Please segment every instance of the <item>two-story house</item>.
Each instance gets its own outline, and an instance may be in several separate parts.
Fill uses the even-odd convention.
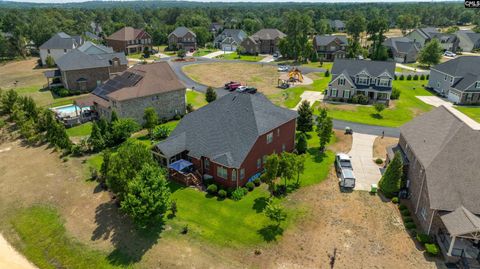
[[[331,73],[332,77],[326,92],[326,99],[341,101],[347,101],[356,95],[363,95],[367,97],[370,102],[381,102],[388,105],[389,103],[395,72],[395,62],[374,61],[347,59],[336,59],[333,64]]]
[[[123,52],[128,55],[129,54],[141,53],[145,51],[145,49],[150,50],[152,49],[152,37],[145,30],[141,29],[137,29],[130,27],[125,27],[105,38],[105,39],[108,46],[113,48],[117,52]]]
[[[74,49],[82,45],[84,41],[81,36],[71,36],[65,33],[61,32],[53,36],[39,47],[39,52],[42,65],[45,65],[47,57],[52,57],[56,64],[58,59]]]
[[[345,32],[346,26],[346,25],[343,21],[339,20],[329,20],[329,25],[333,32]]]
[[[422,231],[434,237],[439,245],[444,258],[449,262],[463,262],[465,268],[477,268],[480,255],[480,206],[478,195],[480,188],[480,175],[478,169],[480,162],[480,125],[459,112],[454,108],[442,106],[417,117],[400,128],[400,137],[398,145],[388,148],[387,162],[393,159],[395,152],[399,152],[402,156],[406,180],[404,185],[407,199],[404,203],[409,206],[410,210],[417,219]]]
[[[446,97],[452,102],[458,104],[480,104],[480,56],[462,56],[437,65],[431,68],[428,87]]]
[[[59,83],[64,87],[71,90],[85,92],[91,91],[107,80],[113,75],[122,72],[128,68],[128,62],[123,52],[114,52],[112,48],[107,47],[87,41],[81,46],[69,52],[58,59],[57,64],[58,70],[49,70],[44,73],[48,80],[50,85],[51,78],[54,86]],[[59,82],[56,81],[58,78]]]
[[[183,49],[187,51],[193,51],[197,49],[197,42],[196,35],[194,32],[187,28],[182,26],[183,27],[177,27],[173,32],[168,35],[168,45],[170,50],[174,50]]]
[[[460,30],[456,32],[455,33],[455,34],[459,40],[459,47],[462,51],[466,52],[470,52],[475,51],[480,49],[480,33],[475,33],[474,31],[470,30]]]
[[[185,114],[186,110],[186,88],[176,75],[170,66],[167,62],[158,62],[158,63],[138,65],[126,70],[97,87],[91,94],[84,98],[76,100],[75,103],[80,107],[89,107],[101,117],[110,118],[112,111],[116,111],[118,116],[124,118],[132,118],[141,124],[143,121],[144,110],[149,107],[153,107],[160,118],[168,120],[176,116]]]
[[[224,51],[236,51],[237,48],[247,36],[247,35],[243,30],[239,29],[224,29],[220,34],[215,37],[214,42],[215,47],[220,49]]]
[[[455,52],[458,50],[459,40],[456,35],[452,34],[444,33],[440,32],[437,28],[431,27],[424,28],[419,28],[412,31],[404,36],[415,42],[420,44],[423,47],[427,43],[433,39],[437,39],[440,43],[441,47],[445,50]]]
[[[245,50],[247,54],[271,54],[279,52],[279,47],[278,49],[279,41],[287,35],[277,29],[262,29],[243,40],[241,45]]]
[[[402,63],[411,63],[416,62],[417,58],[418,58],[421,47],[419,43],[413,41],[408,38],[404,37],[393,37],[385,40],[383,44],[388,50],[389,58],[393,59],[395,62]]]
[[[346,58],[346,52],[348,44],[347,36],[343,35],[316,35],[313,40],[313,46],[317,53],[320,60],[325,61],[333,61],[338,58],[339,59]]]
[[[184,163],[188,162],[192,167],[189,172],[193,172],[203,178],[212,178],[218,184],[226,188],[242,186],[258,177],[263,171],[267,156],[271,154],[294,150],[296,121],[298,114],[294,111],[276,106],[261,93],[252,94],[235,92],[226,95],[197,110],[186,115],[180,122],[167,139],[157,144],[154,150],[155,155],[160,159],[162,163],[170,168],[175,167],[174,163],[180,160]],[[180,172],[170,170],[170,176],[179,179],[172,173]]]

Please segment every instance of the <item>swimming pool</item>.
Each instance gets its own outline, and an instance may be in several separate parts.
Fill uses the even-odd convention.
[[[82,112],[90,110],[91,109],[87,107],[83,108],[83,109],[77,106],[72,104],[73,105],[69,105],[52,108],[53,111],[61,115],[74,115],[78,113],[79,114]]]

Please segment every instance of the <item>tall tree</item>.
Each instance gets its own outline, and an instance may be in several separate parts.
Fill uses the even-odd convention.
[[[295,154],[287,152],[283,152],[280,156],[280,159],[278,169],[278,175],[284,180],[285,192],[287,189],[287,181],[292,179],[295,175],[294,165],[295,161]]]
[[[320,150],[323,151],[325,150],[325,146],[329,143],[332,135],[333,126],[333,122],[331,118],[327,116],[327,111],[325,108],[321,109],[319,117],[317,119],[317,127],[316,131],[319,138]]]
[[[438,40],[437,39],[433,39],[425,45],[420,52],[419,58],[419,62],[428,66],[435,65],[439,63],[442,56],[442,52],[443,50]]]
[[[371,54],[371,60],[386,60],[388,57],[387,51],[383,44],[385,38],[384,34],[388,31],[389,27],[388,28],[388,23],[385,17],[382,17],[378,15],[372,19],[368,22],[367,27],[367,33],[369,36],[369,40],[372,41]]]
[[[99,152],[105,148],[105,141],[101,133],[101,131],[97,123],[98,122],[93,122],[92,127],[91,133],[88,139],[88,143],[93,151],[95,152]]]
[[[143,125],[148,131],[150,136],[152,136],[152,134],[153,130],[158,123],[159,122],[159,118],[157,113],[153,107],[147,107],[144,111],[144,117],[143,115],[144,125]]]
[[[275,181],[277,177],[278,174],[279,164],[280,161],[278,155],[274,154],[272,154],[267,157],[264,165],[265,171],[262,175],[262,180],[269,186],[269,190],[271,194],[273,194],[275,187]]]
[[[313,130],[313,110],[310,105],[310,101],[304,100],[300,105],[298,109],[297,127],[297,131],[305,133]]]
[[[347,50],[348,57],[350,58],[354,58],[361,54],[360,35],[365,31],[366,27],[366,21],[364,17],[364,16],[359,13],[356,13],[348,19],[346,25],[346,32],[352,36],[351,42],[349,42],[349,46]]]
[[[311,48],[308,47],[308,43],[310,43],[308,34],[312,28],[313,25],[311,17],[306,13],[301,13],[296,10],[286,13],[285,25],[286,33],[285,41],[287,45],[288,50],[282,51],[282,55],[287,56],[297,61],[301,58],[304,60],[308,59],[311,54]]]
[[[306,153],[307,149],[308,149],[307,138],[305,133],[300,133],[298,136],[296,147],[297,152],[298,154],[302,154]]]
[[[391,198],[399,191],[401,183],[401,179],[403,175],[403,166],[401,157],[400,152],[397,151],[393,159],[389,164],[385,172],[379,182],[379,187],[382,192],[387,198]]]

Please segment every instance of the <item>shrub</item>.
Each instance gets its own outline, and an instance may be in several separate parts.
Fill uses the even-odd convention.
[[[392,100],[399,99],[401,92],[400,90],[394,87],[392,90],[391,97]]]
[[[420,75],[420,80],[425,80],[425,75],[423,74]]]
[[[256,178],[253,182],[256,187],[260,186],[261,182],[260,178]]]
[[[429,254],[431,256],[437,256],[439,252],[439,249],[437,245],[435,244],[425,244],[425,248],[428,255]]]
[[[392,203],[397,204],[398,204],[399,200],[398,197],[393,197],[392,199]]]
[[[382,164],[383,162],[384,161],[380,158],[377,158],[375,161],[376,164]]]
[[[403,204],[401,204],[397,207],[399,207],[399,210],[403,210],[407,209],[407,206]]]
[[[426,80],[430,79],[429,78],[429,74],[426,75]]]
[[[183,227],[181,231],[181,234],[187,234],[189,230],[189,229],[188,225],[187,225],[183,226]]]
[[[47,67],[54,67],[56,65],[55,61],[51,55],[48,55],[45,60]]]
[[[247,182],[245,186],[248,190],[249,191],[253,191],[253,190],[255,186],[253,182],[248,182],[248,184]]]
[[[0,129],[3,128],[6,124],[4,120],[0,119]]]
[[[419,240],[417,241],[423,244],[429,244],[433,242],[432,238],[427,234],[421,233],[416,235],[416,239]]]
[[[236,188],[232,193],[231,197],[234,201],[238,201],[242,199],[246,194],[248,192],[247,189],[243,188]]]
[[[404,217],[403,218],[403,222],[406,223],[412,223],[413,221],[412,217],[408,216]]]
[[[412,78],[411,74],[408,74],[406,80],[412,80]]]
[[[397,81],[398,77],[395,73],[394,78],[395,81],[396,79]]]
[[[326,76],[324,77],[329,77],[330,75],[330,71],[327,69],[324,75]]]
[[[399,80],[404,80],[405,78],[403,74],[401,74],[399,78]]]
[[[212,184],[207,187],[207,191],[208,193],[213,195],[217,193],[217,185],[213,184]]]
[[[193,112],[194,110],[194,109],[191,103],[188,103],[186,107],[187,111],[187,113]]]
[[[176,114],[174,117],[174,120],[180,120],[181,119],[181,115],[180,114]]]
[[[407,223],[405,223],[405,227],[407,230],[416,229],[416,227],[415,223],[411,222]]]
[[[402,217],[403,216],[410,216],[411,215],[409,210],[407,209],[403,209],[405,210],[401,210]]]
[[[218,197],[223,199],[227,197],[227,192],[224,190],[222,189],[218,191]]]
[[[165,126],[159,125],[154,128],[152,134],[153,139],[157,140],[161,140],[165,139],[169,136],[170,132],[170,130],[169,128]]]
[[[416,74],[414,74],[413,79],[414,80],[418,80],[419,78],[420,77]]]

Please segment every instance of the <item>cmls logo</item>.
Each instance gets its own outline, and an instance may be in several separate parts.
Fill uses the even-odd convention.
[[[465,0],[464,4],[465,8],[480,8],[480,0]]]

